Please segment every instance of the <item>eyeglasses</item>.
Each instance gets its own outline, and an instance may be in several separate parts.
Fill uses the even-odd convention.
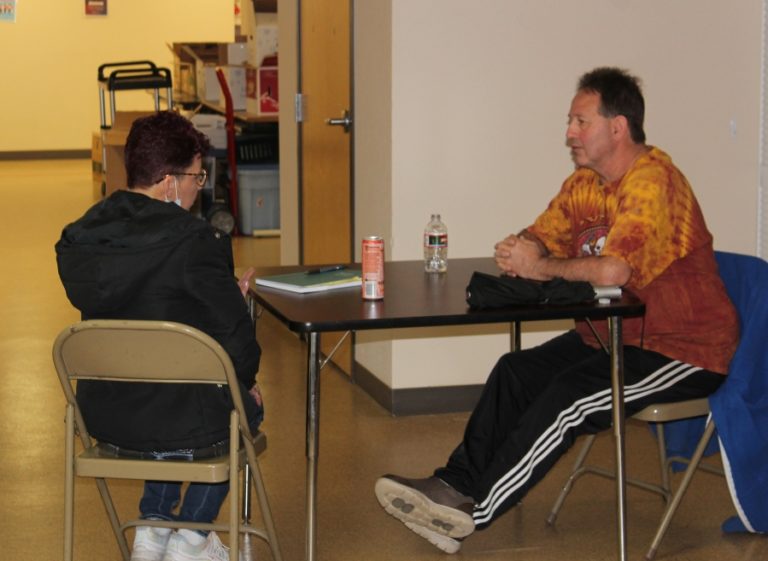
[[[174,173],[169,175],[182,176],[191,176],[195,177],[196,182],[198,186],[204,186],[207,180],[207,172],[204,168],[200,173]]]

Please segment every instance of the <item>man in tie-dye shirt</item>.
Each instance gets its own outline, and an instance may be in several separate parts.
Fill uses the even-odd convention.
[[[702,398],[716,390],[723,380],[738,340],[738,318],[719,277],[711,237],[690,185],[665,152],[646,144],[643,127],[644,103],[638,80],[619,68],[598,68],[582,76],[569,112],[566,143],[577,168],[533,225],[495,244],[495,261],[503,273],[542,281],[559,277],[602,285],[618,285],[640,297],[647,304],[645,317],[624,320],[625,411],[628,416],[653,403]],[[487,525],[521,500],[527,491],[542,478],[579,435],[608,429],[611,423],[609,358],[591,330],[580,321],[575,329],[534,348],[501,356],[466,427],[463,441],[432,477],[416,480],[388,474],[376,481],[376,496],[385,509],[412,530],[449,554],[459,550],[462,539]],[[593,322],[601,341],[608,342],[605,322]]]

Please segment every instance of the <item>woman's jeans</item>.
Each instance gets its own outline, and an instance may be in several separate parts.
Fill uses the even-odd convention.
[[[178,514],[173,514],[180,502],[182,482],[146,481],[144,487],[144,493],[140,501],[139,510],[143,519],[157,519],[209,523],[215,520],[229,490],[229,481],[217,484],[191,483],[185,493]],[[229,450],[229,441],[225,440],[202,449],[189,449],[170,451],[143,452],[142,456],[159,460],[188,460],[225,455]],[[251,430],[255,431],[263,418],[263,409],[255,421],[251,423]],[[116,446],[114,453],[123,453]]]
[[[139,505],[142,519],[157,518],[165,520],[175,520],[197,522],[213,522],[217,516],[229,490],[229,482],[214,484],[191,483],[186,491],[179,513],[175,516],[174,512],[180,501],[181,483],[177,482],[145,481],[144,492]]]
[[[212,522],[216,517],[228,493],[229,481],[218,484],[191,483],[185,494],[178,516],[174,512],[180,502],[182,482],[145,481],[144,492],[139,505],[142,519],[176,520],[198,522]],[[98,445],[102,453],[119,457],[127,457],[160,460],[189,460],[216,457],[228,454],[230,441],[225,440],[201,449],[185,449],[170,451],[138,451],[122,448],[112,444],[100,442]]]

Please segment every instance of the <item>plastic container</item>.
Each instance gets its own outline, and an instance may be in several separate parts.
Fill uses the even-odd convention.
[[[265,130],[257,132],[244,133],[236,137],[236,158],[238,166],[242,165],[257,164],[261,165],[268,164],[273,164],[279,162],[279,143],[276,131]]]
[[[431,273],[444,273],[447,269],[448,243],[448,235],[447,228],[441,219],[441,214],[432,214],[429,222],[425,227],[423,240],[424,248],[424,255],[425,271]]]
[[[279,181],[278,165],[264,165],[260,166],[238,166],[238,186],[240,233],[246,235],[251,235],[279,230],[280,226]]]

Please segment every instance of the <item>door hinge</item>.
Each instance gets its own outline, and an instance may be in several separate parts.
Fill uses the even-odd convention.
[[[304,116],[304,103],[303,94],[297,93],[295,96],[295,121],[298,123],[302,123],[304,119],[303,114]]]

